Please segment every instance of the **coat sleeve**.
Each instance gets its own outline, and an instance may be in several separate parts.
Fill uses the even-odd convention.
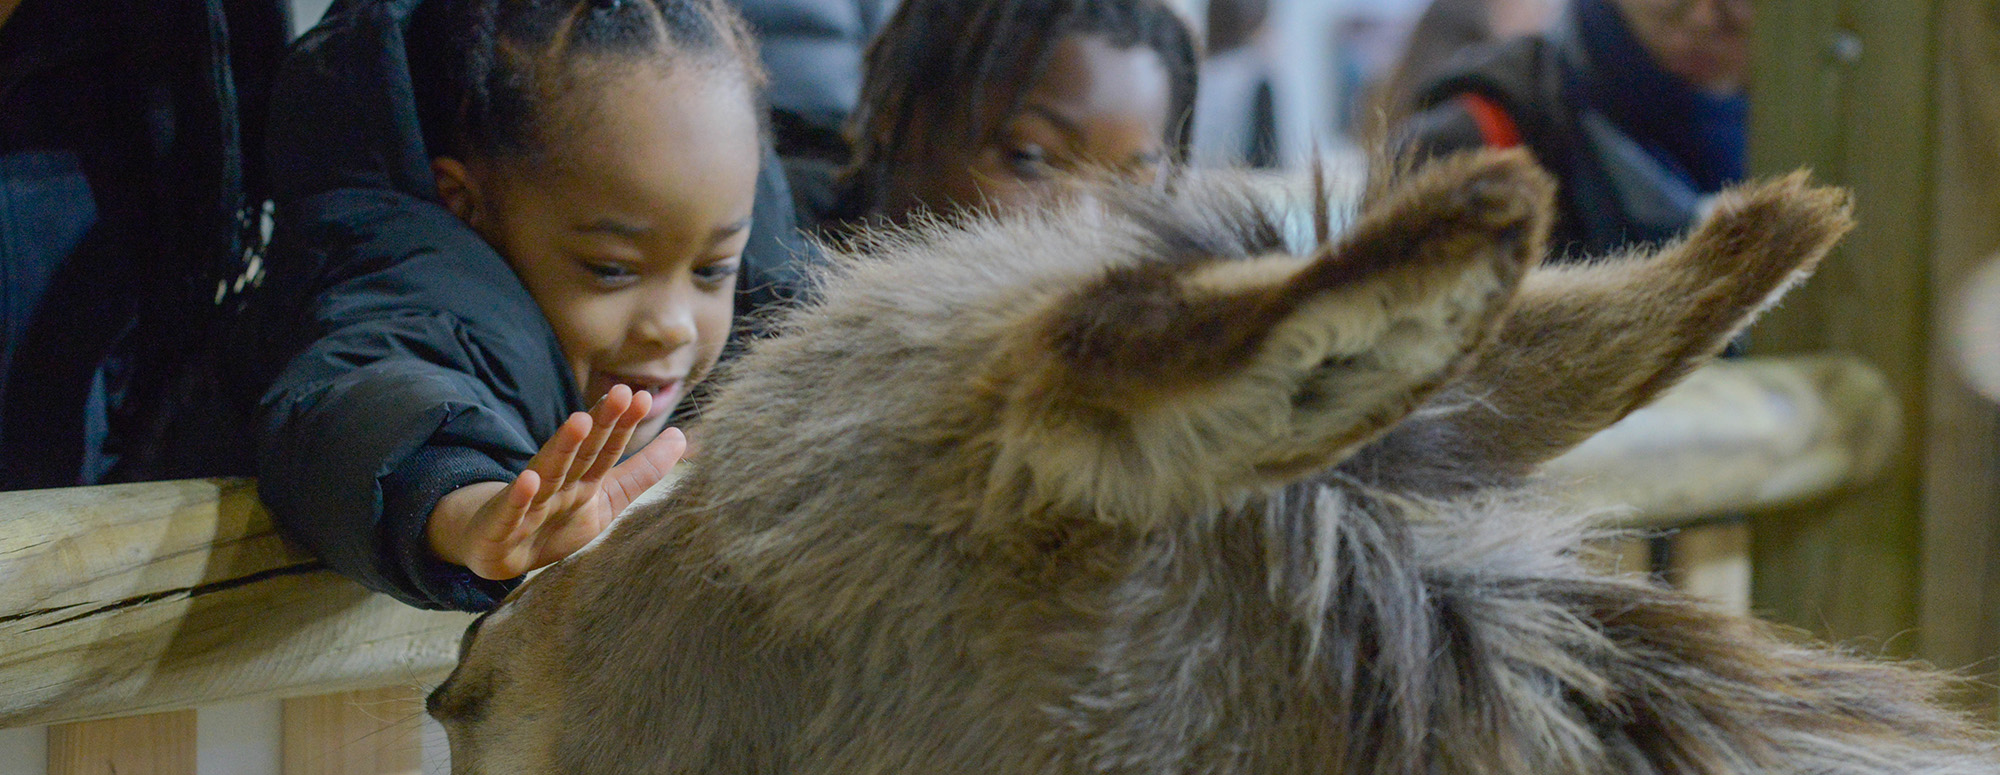
[[[1458,100],[1447,99],[1410,116],[1403,124],[1392,140],[1392,147],[1400,153],[1408,153],[1413,160],[1422,161],[1444,157],[1460,151],[1474,150],[1486,146],[1486,140],[1476,119]]]
[[[511,481],[579,400],[561,349],[534,301],[502,259],[451,215],[431,203],[400,195],[349,190],[286,205],[273,241],[259,345],[251,360],[259,489],[281,531],[339,572],[418,607],[478,610],[494,606],[512,585],[483,579],[434,558],[424,537],[429,515],[444,494],[479,481]]]
[[[260,493],[286,534],[342,573],[417,607],[473,610],[492,607],[511,585],[483,579],[433,557],[424,536],[428,518],[438,499],[456,488],[483,481],[510,481],[537,449],[524,425],[479,377],[478,356],[461,322],[441,313],[403,316],[351,325],[318,340],[292,361],[260,402],[259,445]]]

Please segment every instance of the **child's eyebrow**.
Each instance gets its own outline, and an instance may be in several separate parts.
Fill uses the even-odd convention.
[[[574,228],[579,233],[599,233],[628,238],[637,238],[652,233],[654,226],[625,221],[614,218],[602,218]],[[712,231],[708,244],[712,246],[723,242],[748,229],[751,222],[751,217],[746,217],[734,222],[717,228]]]
[[[575,227],[575,231],[582,233],[603,233],[615,236],[632,238],[639,237],[651,232],[653,227],[649,225],[631,222],[608,217]]]
[[[711,246],[721,243],[748,229],[751,222],[751,217],[745,217],[733,223],[719,227],[713,231],[710,240]]]

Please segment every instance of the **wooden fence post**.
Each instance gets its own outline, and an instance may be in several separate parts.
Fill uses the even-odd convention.
[[[51,726],[48,733],[48,775],[196,775],[196,711],[186,710],[140,716]]]
[[[281,743],[283,775],[422,775],[422,743],[418,724],[423,708],[420,694],[413,688],[399,687],[284,700]]]
[[[1858,227],[1812,279],[1749,333],[1753,349],[1760,352],[1845,351],[1870,359],[1888,377],[1910,424],[1882,481],[1842,497],[1755,519],[1753,530],[1753,597],[1758,612],[1836,641],[1863,639],[1863,645],[1908,655],[1917,647],[1913,639],[1886,640],[1914,629],[1918,617],[1922,470],[1917,439],[1925,421],[1925,286],[1933,214],[1927,197],[1934,144],[1931,39],[1939,0],[1912,0],[1890,4],[1860,0],[1771,0],[1758,4],[1751,138],[1752,166],[1761,175],[1810,166],[1820,179],[1855,189]]]
[[[1856,190],[1859,227],[1811,281],[1750,334],[1757,352],[1832,351],[1859,354],[1883,370],[1903,405],[1909,429],[1880,483],[1841,497],[1756,520],[1753,538],[1753,594],[1758,612],[1826,637],[1928,658],[1944,667],[1990,669],[2000,638],[2000,494],[2000,413],[1966,389],[1946,354],[1950,290],[1964,282],[1968,268],[2000,246],[2000,189],[1990,173],[2000,154],[1993,140],[2000,128],[2000,19],[1992,0],[1767,0],[1758,4],[1751,142],[1753,169],[1765,175],[1809,165],[1824,179]]]
[[[1923,657],[1950,668],[1974,666],[1989,679],[1977,700],[1991,709],[1998,698],[1990,686],[1994,655],[2000,654],[2000,407],[1978,396],[1954,372],[1953,356],[1942,341],[1932,343],[1927,395],[1933,420],[1926,427],[1925,501],[1927,513],[1921,547],[1924,585],[1919,623]],[[1939,16],[1937,52],[1936,220],[1930,278],[1933,331],[1950,330],[1954,296],[1967,285],[1978,267],[2000,248],[2000,187],[1992,177],[2000,159],[2000,7],[1990,0],[1946,0]]]

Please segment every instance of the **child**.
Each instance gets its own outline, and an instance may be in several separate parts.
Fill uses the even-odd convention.
[[[907,0],[869,51],[861,101],[848,126],[855,157],[835,187],[837,199],[822,206],[830,223],[876,219],[899,223],[920,209],[944,213],[966,208],[1006,208],[1046,195],[1066,176],[1106,172],[1138,184],[1158,184],[1184,156],[1197,75],[1197,50],[1186,22],[1160,0]],[[803,209],[814,209],[805,185],[801,192]]]
[[[416,606],[476,610],[493,606],[520,575],[577,551],[676,463],[685,443],[666,416],[715,363],[729,330],[736,273],[749,233],[759,167],[762,72],[740,20],[716,0],[390,0],[350,4],[303,40],[282,74],[273,106],[273,175],[280,211],[270,259],[257,413],[260,492],[282,528],[336,569]]]

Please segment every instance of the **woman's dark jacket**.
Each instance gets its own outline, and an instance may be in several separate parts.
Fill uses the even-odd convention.
[[[262,386],[255,413],[260,494],[285,533],[341,572],[419,607],[477,610],[494,606],[511,584],[485,580],[433,557],[424,538],[428,516],[441,495],[472,483],[511,480],[570,413],[585,408],[555,335],[535,302],[501,256],[439,204],[415,109],[403,42],[404,24],[419,0],[343,3],[296,45],[274,89],[269,151],[277,216],[246,382]],[[767,152],[737,302],[783,295],[767,278],[795,254],[789,194]]]
[[[1575,0],[1551,33],[1494,43],[1467,50],[1440,76],[1417,90],[1418,113],[1402,128],[1400,143],[1425,157],[1493,144],[1493,140],[1464,97],[1476,93],[1503,111],[1524,144],[1559,181],[1557,218],[1550,243],[1555,255],[1593,256],[1675,237],[1696,221],[1707,196],[1743,177],[1747,104],[1742,97],[1701,94],[1654,62],[1609,0]]]
[[[22,489],[223,472],[239,435],[226,428],[226,412],[201,411],[222,399],[214,383],[215,343],[254,250],[263,192],[259,157],[266,94],[290,33],[282,0],[197,0],[193,2],[140,2],[132,0],[25,0],[0,27],[0,489]],[[187,443],[168,447],[170,433]]]

